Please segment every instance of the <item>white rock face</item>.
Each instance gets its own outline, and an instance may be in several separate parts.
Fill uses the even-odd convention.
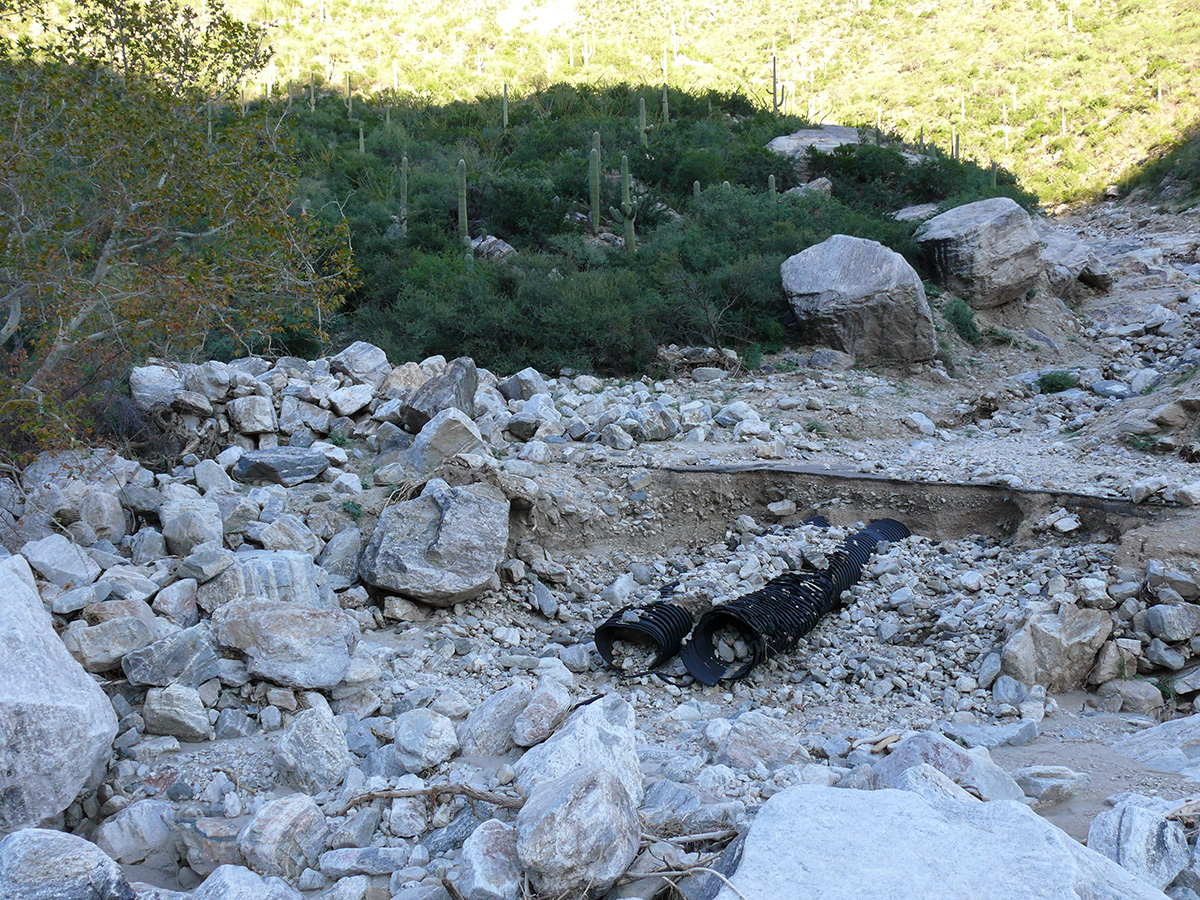
[[[514,766],[517,784],[525,793],[530,794],[542,784],[583,766],[601,766],[617,776],[636,805],[640,805],[643,795],[642,773],[635,749],[635,713],[633,707],[618,694],[613,693],[576,710],[550,738],[525,753]]]
[[[747,835],[740,864],[730,879],[733,889],[723,886],[716,900],[734,900],[738,897],[789,900],[837,900],[860,895],[864,885],[871,885],[871,896],[929,900],[969,896],[973,900],[1075,900],[1162,900],[1164,895],[1015,802],[963,803],[948,801],[934,805],[913,793],[895,790],[861,791],[803,784],[777,793],[760,809]]]
[[[1003,672],[1026,684],[1040,684],[1053,694],[1079,688],[1094,664],[1098,651],[1112,631],[1112,619],[1107,612],[1064,604],[1057,613],[1043,612],[1032,615],[1023,627],[1010,638],[1002,653]]]
[[[941,286],[961,296],[976,309],[995,307],[1022,297],[1033,287],[1043,267],[1038,236],[1027,213],[1011,199],[999,197],[960,206],[932,218],[918,228],[914,237],[929,259]]]
[[[1183,827],[1177,822],[1167,820],[1155,810],[1132,802],[1127,802],[1102,811],[1093,819],[1088,832],[1087,847],[1111,859],[1140,879],[1164,890],[1189,863],[1189,849]]]
[[[8,835],[0,843],[0,898],[7,900],[116,900],[135,900],[136,896],[117,863],[92,842],[68,833],[38,828],[26,828]]]
[[[84,788],[95,784],[107,765],[118,726],[113,707],[99,686],[68,653],[34,587],[32,574],[21,556],[0,561],[0,671],[5,673],[0,685],[0,828],[10,830],[39,822],[64,810]]]
[[[577,768],[560,777],[542,783],[527,800],[516,818],[516,851],[533,885],[542,895],[587,898],[599,897],[626,871],[636,855],[640,839],[640,820],[636,809],[618,774],[600,766],[591,765]]]
[[[787,259],[781,268],[784,291],[800,324],[815,331],[823,342],[862,360],[898,360],[911,362],[932,359],[937,351],[932,315],[920,277],[902,256],[876,242],[844,235],[836,235]]]
[[[484,486],[452,487],[439,478],[430,480],[419,498],[387,507],[379,517],[374,533],[363,553],[360,569],[364,582],[438,606],[446,606],[478,596],[495,579],[508,539],[509,502],[495,499]]]

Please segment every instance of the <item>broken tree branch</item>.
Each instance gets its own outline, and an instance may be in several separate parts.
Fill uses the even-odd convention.
[[[491,803],[508,809],[520,809],[527,799],[522,793],[503,793],[479,789],[465,784],[433,785],[426,789],[390,789],[366,792],[352,797],[331,813],[335,815],[342,815],[354,806],[380,799],[426,798],[432,803],[436,803],[442,795],[461,795],[473,800]]]

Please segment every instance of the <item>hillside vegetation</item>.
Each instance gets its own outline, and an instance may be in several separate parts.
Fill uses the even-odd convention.
[[[1009,168],[1047,203],[1077,199],[1102,189],[1200,121],[1199,81],[1200,11],[1193,0],[1072,0],[966,0],[957,4],[903,0],[797,0],[724,4],[708,0],[470,0],[453,4],[421,0],[234,0],[229,7],[247,18],[268,23],[277,58],[247,89],[252,98],[269,86],[278,93],[306,88],[310,80],[375,95],[385,90],[434,102],[498,95],[504,83],[517,98],[557,81],[579,84],[662,83],[690,91],[739,91],[770,109],[773,51],[788,113],[826,122],[876,124],[915,143],[921,134],[945,148],[957,133],[964,156]]]
[[[1032,208],[1037,198],[1017,186],[1013,176],[930,150],[914,162],[884,138],[806,159],[809,174],[831,176],[834,194],[785,192],[799,184],[796,165],[764,148],[773,135],[805,126],[803,119],[776,116],[742,94],[668,92],[666,110],[658,87],[551,85],[511,104],[506,129],[501,103],[468,101],[434,104],[414,99],[354,100],[317,92],[311,110],[307,98],[296,99],[287,115],[279,102],[249,104],[245,119],[283,117],[302,171],[300,205],[334,224],[347,223],[360,282],[336,331],[342,339],[364,338],[380,345],[395,359],[466,355],[501,372],[533,365],[550,372],[565,366],[608,372],[643,370],[653,363],[657,345],[671,342],[731,346],[752,352],[781,346],[789,334],[779,268],[785,258],[838,232],[878,240],[922,266],[912,238],[916,222],[897,222],[891,214],[908,203],[933,202],[949,206],[1002,193]],[[463,244],[467,238],[499,237],[518,251],[505,261],[471,259]],[[635,253],[625,244],[627,211],[631,212]],[[621,173],[629,168],[630,207],[626,207]],[[590,159],[599,140],[599,170],[593,178]],[[646,133],[641,131],[640,102],[646,106]]]

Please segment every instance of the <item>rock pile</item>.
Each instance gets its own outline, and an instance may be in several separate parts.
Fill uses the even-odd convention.
[[[665,348],[669,377],[628,382],[527,369],[502,379],[465,358],[393,365],[379,348],[361,342],[328,359],[149,365],[132,373],[135,402],[162,408],[219,454],[187,454],[162,473],[108,451],[47,453],[0,486],[0,650],[12,675],[0,688],[0,897],[63,898],[84,888],[118,900],[320,899],[325,900],[513,900],[524,895],[650,899],[674,881],[690,897],[767,896],[802,877],[815,896],[846,897],[865,875],[897,896],[1027,896],[1034,882],[1049,896],[1195,897],[1200,883],[1182,780],[1200,772],[1200,576],[1194,547],[1162,539],[1134,553],[1094,522],[1098,496],[1042,506],[1011,542],[964,533],[881,544],[843,603],[790,654],[713,688],[605,670],[589,641],[593,626],[621,606],[666,597],[699,614],[789,571],[824,565],[860,512],[830,497],[831,528],[802,523],[804,504],[774,494],[746,514],[729,472],[775,459],[899,477],[1060,487],[1137,501],[1145,511],[1191,502],[1195,472],[1179,453],[1200,421],[1195,382],[1179,379],[1198,358],[1199,303],[1177,298],[1157,314],[1118,306],[1074,333],[1106,358],[1017,360],[1019,373],[958,385],[934,362],[912,384],[848,367],[866,345],[823,347],[744,376],[729,352]],[[1055,280],[1155,278],[1178,294],[1161,261],[1094,241],[1057,247]],[[923,286],[885,258],[910,304],[909,322],[859,329],[912,363],[934,337]],[[1131,458],[1134,447],[1098,448],[1064,466],[1079,445],[1140,414],[1155,428],[1137,433],[1173,455]],[[1080,744],[1120,759],[1130,779],[1107,807]],[[1047,820],[1070,801],[1088,811],[1075,842]],[[689,495],[678,473],[711,470],[712,496]],[[1076,388],[1041,394],[1038,376],[1062,370],[1078,377]],[[682,538],[671,514],[693,504],[703,522]],[[745,636],[731,632],[719,650],[730,661],[746,653]],[[1030,301],[1011,301],[990,309],[1018,316]],[[825,287],[798,289],[819,307]]]

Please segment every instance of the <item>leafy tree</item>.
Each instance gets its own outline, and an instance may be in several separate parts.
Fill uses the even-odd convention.
[[[280,122],[261,116],[241,118],[230,102],[241,78],[268,60],[261,29],[239,23],[215,0],[201,14],[177,1],[83,0],[60,22],[18,0],[0,0],[0,14],[7,13],[23,35],[0,46],[0,360],[7,368],[0,386],[0,412],[48,406],[150,354],[179,357],[201,349],[211,335],[231,337],[244,349],[268,347],[284,330],[318,332],[349,283],[348,239],[294,208],[296,176]]]

